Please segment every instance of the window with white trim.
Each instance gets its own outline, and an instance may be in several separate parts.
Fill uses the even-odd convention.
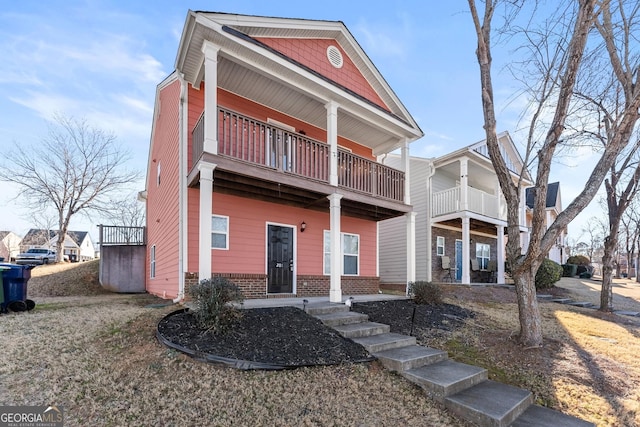
[[[211,249],[229,250],[229,216],[212,215]]]
[[[436,252],[437,256],[444,256],[445,254],[445,238],[442,236],[437,236],[436,248]]]
[[[488,270],[488,264],[490,257],[490,245],[483,243],[476,243],[476,258],[478,262],[479,268],[482,270]]]
[[[341,244],[343,260],[343,275],[359,275],[359,235],[346,233],[341,233]],[[323,247],[324,257],[324,274],[328,276],[331,272],[330,266],[331,256],[330,235],[330,231],[326,230],[324,232],[324,243]]]
[[[151,279],[155,278],[156,274],[156,246],[152,245],[150,249],[150,277]]]

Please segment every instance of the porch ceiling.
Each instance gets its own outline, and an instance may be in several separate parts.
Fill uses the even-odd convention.
[[[473,161],[469,161],[467,166],[468,182],[470,186],[490,194],[494,194],[497,183],[497,177],[494,171],[487,169],[487,167],[478,164]],[[460,166],[459,162],[455,161],[437,168],[437,173],[443,174],[453,180],[460,180]]]
[[[323,129],[327,128],[327,112],[324,101],[315,98],[299,86],[293,86],[236,63],[229,59],[223,57],[218,64],[218,84],[221,88],[296,118],[313,126]],[[377,125],[372,127],[372,123],[357,118],[347,111],[339,109],[337,122],[339,135],[348,139],[369,147],[375,150],[390,144],[397,144],[399,137],[390,133]]]
[[[497,229],[495,224],[488,223],[474,218],[470,218],[470,231],[473,232],[482,233],[497,237]],[[459,218],[438,222],[438,224],[455,228],[462,229],[462,220]],[[507,231],[505,227],[505,236]]]

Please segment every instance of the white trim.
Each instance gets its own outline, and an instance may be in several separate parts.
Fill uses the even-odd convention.
[[[149,254],[150,254],[149,265],[149,269],[150,279],[154,279],[156,276],[156,246],[155,244],[151,246]]]
[[[436,256],[445,256],[446,254],[446,240],[444,236],[436,236]],[[442,240],[442,245],[438,244],[440,239]],[[442,248],[442,253],[438,253],[440,248]]]
[[[226,215],[221,215],[213,213],[212,212],[211,217],[212,224],[211,225],[211,250],[230,250],[230,217]],[[226,232],[217,231],[213,229],[213,219],[214,217],[226,219],[226,228],[227,228]],[[223,248],[213,247],[213,233],[218,234],[225,234],[225,247]]]

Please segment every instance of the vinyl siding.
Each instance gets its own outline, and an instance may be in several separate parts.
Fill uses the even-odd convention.
[[[390,283],[399,284],[406,283],[407,272],[406,231],[406,217],[403,216],[380,222],[380,279],[382,283]],[[416,214],[415,222],[416,256],[416,280],[425,280],[427,272],[426,264],[428,245],[426,233],[428,225],[427,220],[427,210],[430,206],[428,201],[429,197],[426,187],[429,160],[412,158],[410,162],[410,174],[411,180],[410,187],[411,203]],[[390,156],[384,161],[387,165],[398,169],[402,169],[401,158],[397,156]]]
[[[151,159],[149,170],[148,182],[147,221],[147,278],[146,288],[151,293],[168,297],[177,297],[179,267],[178,263],[179,219],[179,180],[178,175],[179,167],[179,110],[180,82],[176,80],[160,90],[158,102],[159,113],[155,122],[154,136],[150,153]],[[150,250],[152,245],[156,245],[156,276],[153,280],[149,278]],[[160,186],[157,182],[157,169],[160,163]]]
[[[297,251],[297,275],[323,275],[323,231],[329,229],[329,214],[320,212],[291,207],[218,193],[213,193],[213,214],[229,216],[229,250],[212,250],[212,269],[214,273],[260,274],[266,273],[266,235],[268,223],[292,226],[296,228],[294,240]],[[341,217],[342,232],[360,235],[360,276],[376,276],[376,223],[349,217]],[[197,218],[193,218],[189,223],[189,271],[197,271],[198,263],[198,241]],[[198,207],[197,190],[190,200],[190,213]],[[303,221],[308,225],[305,232],[301,233],[298,228]]]

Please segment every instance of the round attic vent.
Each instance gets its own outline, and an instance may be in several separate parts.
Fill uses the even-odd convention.
[[[341,53],[339,49],[335,46],[332,45],[327,48],[327,57],[330,63],[336,68],[341,68],[343,65],[343,58]]]

